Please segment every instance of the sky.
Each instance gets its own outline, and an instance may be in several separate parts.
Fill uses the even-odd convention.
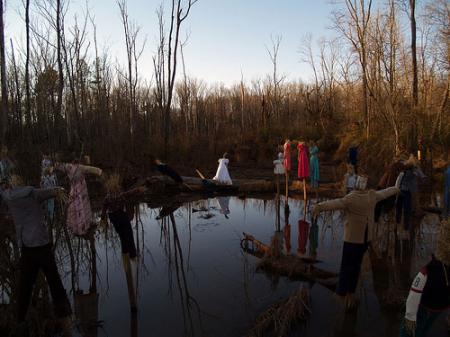
[[[299,80],[308,81],[312,75],[309,65],[300,62],[299,49],[305,34],[311,33],[315,41],[322,37],[330,38],[336,34],[330,29],[332,5],[329,0],[199,0],[194,6],[182,29],[182,37],[189,36],[187,44],[184,49],[184,54],[187,74],[211,84],[218,83],[230,85],[241,80],[241,73],[246,81],[264,77],[272,71],[272,64],[266,48],[271,45],[271,36],[282,36],[279,52],[279,71],[290,80]],[[94,16],[97,27],[97,38],[101,48],[107,48],[113,61],[118,60],[121,64],[125,64],[126,54],[123,29],[121,25],[118,7],[115,0],[87,0],[89,11]],[[130,20],[134,20],[141,28],[141,40],[146,39],[145,49],[139,62],[139,74],[144,78],[150,79],[153,73],[152,58],[156,50],[158,30],[156,10],[163,2],[166,6],[172,1],[166,0],[128,0],[128,9]],[[25,35],[24,28],[22,0],[8,0],[5,16],[5,34],[13,40],[15,45],[23,44]],[[73,21],[73,16],[83,17],[86,6],[86,0],[71,0],[66,20],[68,25]]]

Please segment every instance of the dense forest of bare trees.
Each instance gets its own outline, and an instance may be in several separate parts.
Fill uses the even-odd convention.
[[[448,1],[387,0],[375,8],[371,0],[341,0],[331,22],[339,37],[335,40],[315,39],[307,35],[301,44],[298,59],[311,65],[314,76],[310,83],[288,81],[277,69],[277,56],[283,47],[282,36],[273,37],[266,47],[273,69],[267,71],[267,77],[250,81],[244,79],[232,86],[212,85],[186,75],[183,53],[183,29],[191,10],[195,11],[195,0],[174,0],[157,11],[160,29],[157,33],[159,40],[153,60],[154,73],[145,75],[153,81],[144,81],[139,69],[141,52],[146,46],[145,34],[128,14],[126,0],[119,0],[116,4],[124,34],[123,39],[127,57],[127,65],[117,64],[97,40],[95,17],[87,11],[70,26],[66,22],[69,0],[23,0],[23,23],[26,33],[25,41],[11,39],[10,44],[5,41],[4,19],[9,10],[1,0],[0,5],[1,124],[1,137],[17,158],[37,159],[39,151],[89,153],[94,160],[105,167],[119,166],[129,162],[144,167],[150,156],[163,156],[173,161],[186,161],[200,166],[200,160],[230,150],[241,154],[241,160],[252,157],[257,160],[274,156],[277,144],[285,137],[316,139],[323,150],[336,149],[347,141],[358,141],[376,156],[389,160],[396,150],[414,151],[420,142],[436,156],[446,155],[450,144],[450,113],[449,104],[450,76],[450,9]]]

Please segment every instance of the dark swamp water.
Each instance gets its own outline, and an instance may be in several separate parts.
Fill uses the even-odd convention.
[[[242,200],[236,197],[217,197],[183,204],[170,215],[158,220],[160,208],[150,208],[145,204],[140,204],[133,224],[135,238],[140,256],[135,270],[138,308],[137,314],[131,315],[126,277],[123,266],[119,240],[112,228],[96,230],[91,240],[76,238],[72,240],[72,260],[63,239],[57,245],[56,252],[66,288],[75,307],[76,321],[75,336],[245,336],[253,324],[256,317],[272,305],[285,299],[302,285],[309,289],[312,314],[305,324],[293,326],[291,336],[334,336],[398,336],[404,303],[411,281],[415,274],[428,259],[436,238],[438,218],[428,213],[420,222],[414,239],[409,241],[401,231],[397,236],[387,224],[379,225],[380,247],[385,257],[380,272],[373,273],[370,264],[365,264],[357,291],[360,306],[356,312],[345,314],[343,306],[330,290],[316,283],[289,280],[284,277],[274,278],[256,270],[258,259],[242,251],[240,244],[243,232],[251,234],[264,243],[269,243],[275,234],[283,239],[283,250],[295,254],[310,255],[316,253],[321,268],[338,273],[342,247],[343,216],[340,212],[326,213],[319,218],[316,225],[312,227],[308,211],[306,219],[309,225],[298,222],[303,219],[303,201],[290,199],[290,217],[285,217],[283,199],[279,208],[275,200],[251,199]],[[447,336],[446,313],[435,323],[429,336]],[[8,298],[2,293],[4,301]]]

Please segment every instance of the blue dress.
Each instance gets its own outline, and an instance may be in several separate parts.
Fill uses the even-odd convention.
[[[448,216],[450,215],[450,165],[444,172],[444,214]]]
[[[56,176],[53,172],[52,174],[42,175],[41,180],[41,187],[44,188],[53,188],[57,186],[57,178]],[[47,214],[48,216],[50,221],[53,221],[55,210],[55,198],[51,198],[46,201],[47,207]]]
[[[317,188],[319,184],[320,177],[319,170],[319,162],[317,154],[319,151],[318,146],[314,145],[309,149],[310,155],[310,173],[311,187],[313,188]]]

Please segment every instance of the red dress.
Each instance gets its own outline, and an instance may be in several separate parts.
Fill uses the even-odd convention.
[[[299,143],[297,147],[298,149],[298,178],[301,179],[305,179],[309,177],[310,173],[309,167],[309,163],[308,148],[306,144],[300,143]]]
[[[290,142],[285,142],[284,147],[284,162],[283,162],[286,172],[289,172],[291,169],[291,156],[290,151],[291,149]]]

